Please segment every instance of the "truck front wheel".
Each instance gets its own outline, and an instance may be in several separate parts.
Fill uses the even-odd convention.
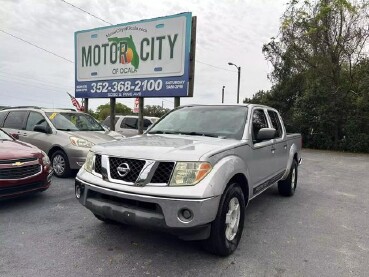
[[[227,256],[233,253],[236,249],[239,243],[243,231],[245,207],[245,199],[240,185],[236,183],[233,183],[227,187],[221,198],[216,218],[212,223],[210,236],[204,243],[205,249],[214,254],[222,256]]]

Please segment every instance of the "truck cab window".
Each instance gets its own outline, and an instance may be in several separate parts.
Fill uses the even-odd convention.
[[[274,111],[268,110],[268,114],[271,120],[272,126],[272,127],[276,129],[276,133],[275,137],[278,138],[282,137],[283,133],[282,126],[277,113]]]
[[[264,128],[268,128],[268,125],[266,116],[263,109],[257,109],[253,111],[252,122],[252,138],[255,143],[256,139],[258,133],[260,129]]]

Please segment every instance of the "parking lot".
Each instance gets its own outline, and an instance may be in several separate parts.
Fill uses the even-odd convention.
[[[74,198],[74,178],[64,179],[55,178],[50,189],[42,193],[21,198],[0,202],[0,276],[215,276],[368,276],[369,265],[369,155],[349,154],[323,151],[303,150],[303,164],[299,169],[298,189],[293,198],[284,198],[278,195],[276,185],[250,203],[246,211],[246,218],[243,236],[237,251],[229,257],[221,258],[205,253],[198,242],[186,242],[169,235],[129,226],[105,224],[99,221]]]

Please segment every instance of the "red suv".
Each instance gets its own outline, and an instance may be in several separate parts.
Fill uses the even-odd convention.
[[[48,156],[41,150],[36,147],[26,143],[18,141],[4,131],[0,129],[0,199],[4,198],[13,197],[26,193],[46,190],[50,185],[53,172]]]

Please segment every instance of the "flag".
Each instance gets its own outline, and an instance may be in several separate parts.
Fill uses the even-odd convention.
[[[133,113],[139,113],[139,100],[138,96],[135,100],[134,104]]]
[[[68,92],[66,93],[70,96],[73,106],[79,111],[84,111],[84,107],[80,105],[77,99],[69,93]]]

